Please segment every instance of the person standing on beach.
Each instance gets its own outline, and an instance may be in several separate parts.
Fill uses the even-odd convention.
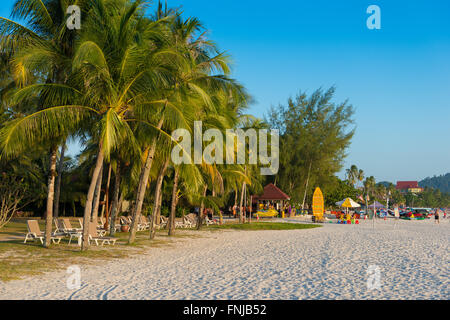
[[[438,223],[436,224],[440,224],[440,222],[439,209],[436,209],[435,212],[435,224]]]

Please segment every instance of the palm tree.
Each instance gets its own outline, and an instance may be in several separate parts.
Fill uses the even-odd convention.
[[[26,21],[24,25],[6,18],[0,17],[0,31],[2,51],[12,55],[12,68],[18,87],[26,86],[24,90],[20,90],[15,102],[23,102],[31,97],[39,96],[37,107],[38,112],[48,107],[51,103],[49,97],[60,94],[64,89],[63,85],[67,78],[75,35],[76,34],[65,29],[65,21],[67,6],[65,2],[54,0],[47,1],[16,1],[13,7],[12,18]],[[50,151],[50,156],[46,218],[45,247],[50,246],[50,237],[52,224],[57,154],[58,145],[68,135],[62,130],[52,132],[52,136],[46,135]],[[10,130],[14,130],[14,126],[23,124],[19,120],[3,131],[2,139],[2,155],[7,157],[22,152],[30,144],[25,141],[16,140]]]
[[[356,165],[352,165],[351,168],[346,170],[347,180],[354,188],[358,181],[361,182],[364,180],[364,171],[360,169],[358,169]]]
[[[58,219],[59,213],[60,195],[61,189],[62,177],[64,166],[65,156],[65,152],[67,148],[65,144],[65,142],[61,147],[58,166],[56,184],[56,188],[54,201],[53,216]]]
[[[154,239],[155,235],[155,228],[159,221],[159,216],[161,207],[162,195],[162,187],[163,181],[167,171],[169,165],[170,159],[167,155],[166,158],[159,171],[156,183],[154,198],[153,210],[152,211],[150,231],[150,239]]]
[[[89,97],[90,104],[96,106],[97,114],[95,127],[96,131],[91,134],[94,139],[99,140],[98,156],[88,193],[84,217],[85,236],[83,243],[83,248],[88,246],[87,234],[91,204],[97,178],[104,159],[109,160],[111,152],[117,149],[119,145],[127,143],[137,149],[139,144],[135,137],[130,123],[138,121],[140,125],[149,126],[161,132],[162,120],[155,126],[147,116],[151,112],[154,121],[155,109],[142,111],[142,107],[167,105],[164,101],[154,99],[160,95],[161,89],[171,78],[167,72],[171,58],[158,47],[151,50],[153,45],[161,41],[161,21],[152,21],[142,18],[144,4],[140,1],[129,3],[125,1],[120,1],[117,7],[105,6],[104,1],[97,0],[98,6],[93,8],[93,13],[83,25],[83,30],[87,30],[86,35],[82,34],[80,43],[75,53],[74,64],[74,69],[80,73],[80,77],[87,88],[85,96]],[[145,149],[145,164],[141,172],[141,181],[147,182],[156,147],[156,137],[152,137],[151,147]],[[146,188],[146,184],[139,184],[133,217],[138,217],[137,212],[141,210]],[[132,226],[132,235],[136,225],[134,218]]]
[[[183,20],[179,15],[169,25],[169,40],[171,51],[176,53],[177,59],[171,74],[174,82],[166,91],[166,95],[162,97],[163,107],[162,114],[157,126],[159,130],[164,127],[173,130],[177,128],[191,128],[194,119],[202,119],[204,114],[217,112],[220,105],[219,101],[214,95],[219,91],[227,90],[233,95],[239,95],[240,87],[232,80],[225,77],[229,72],[226,57],[218,52],[212,43],[204,40],[204,33],[196,38],[196,34],[203,28],[197,19],[191,19]],[[149,175],[153,161],[158,138],[154,137],[146,147],[147,156],[144,163],[132,216],[133,221],[128,242],[133,243],[135,239],[136,231],[143,203]],[[211,71],[218,71],[224,74],[213,75]],[[147,110],[143,109],[143,113],[147,114]],[[175,205],[176,211],[176,201],[172,201]],[[146,114],[141,116],[145,118]]]
[[[12,122],[5,126],[0,134],[2,145],[2,153],[6,155],[23,150],[27,144],[45,140],[53,141],[62,136],[81,130],[86,131],[92,141],[96,141],[98,146],[97,158],[87,194],[84,215],[84,227],[83,250],[89,245],[87,235],[95,189],[104,159],[109,160],[111,152],[126,141],[130,146],[137,148],[131,127],[132,122],[139,121],[149,126],[156,127],[144,119],[138,119],[137,106],[159,104],[153,100],[160,88],[168,80],[165,72],[167,63],[171,60],[171,56],[153,48],[152,43],[159,41],[160,22],[144,21],[142,17],[143,4],[139,1],[134,2],[118,1],[114,5],[106,6],[106,0],[91,1],[92,5],[83,23],[83,28],[73,55],[70,75],[64,85],[46,83],[24,87],[16,95],[16,100],[36,92],[46,97],[51,90],[53,99],[45,99],[49,107]],[[56,164],[56,148],[53,148],[49,184],[48,212],[51,212],[53,205],[54,175]],[[24,54],[23,64],[28,63]],[[51,223],[51,216],[47,224]]]
[[[374,176],[371,176],[366,178],[363,184],[364,188],[366,207],[366,211],[368,207],[368,198],[371,193],[374,189],[376,185],[376,182]]]

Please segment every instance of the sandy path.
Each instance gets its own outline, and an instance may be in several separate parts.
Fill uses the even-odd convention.
[[[90,266],[86,269],[82,268],[82,287],[76,291],[66,289],[66,272],[57,272],[51,275],[51,280],[40,277],[0,284],[0,299],[367,299],[448,299],[450,268],[448,250],[450,235],[450,225],[447,220],[436,227],[432,220],[419,222],[400,221],[394,229],[393,221],[378,222],[374,230],[370,222],[357,226],[326,225],[322,228],[307,230],[246,232],[233,231],[215,232],[202,239],[181,240],[176,246],[150,249],[149,254],[126,260],[117,260],[102,266]],[[379,265],[381,273],[381,290],[367,290],[367,270],[370,265]]]

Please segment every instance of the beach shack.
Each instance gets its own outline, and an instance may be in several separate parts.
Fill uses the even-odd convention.
[[[257,211],[260,210],[267,210],[272,209],[276,210],[280,213],[284,206],[285,202],[290,200],[290,197],[277,187],[271,183],[264,187],[264,192],[260,195],[256,195],[252,197],[252,201],[256,206]]]

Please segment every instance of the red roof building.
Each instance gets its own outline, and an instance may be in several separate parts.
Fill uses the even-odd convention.
[[[420,188],[418,182],[416,181],[398,181],[396,187],[396,189],[403,193],[419,193],[423,192],[423,188]]]
[[[265,187],[264,188],[264,193],[260,196],[255,196],[253,197],[254,201],[275,201],[286,200],[290,200],[290,197],[273,184],[271,183]]]

